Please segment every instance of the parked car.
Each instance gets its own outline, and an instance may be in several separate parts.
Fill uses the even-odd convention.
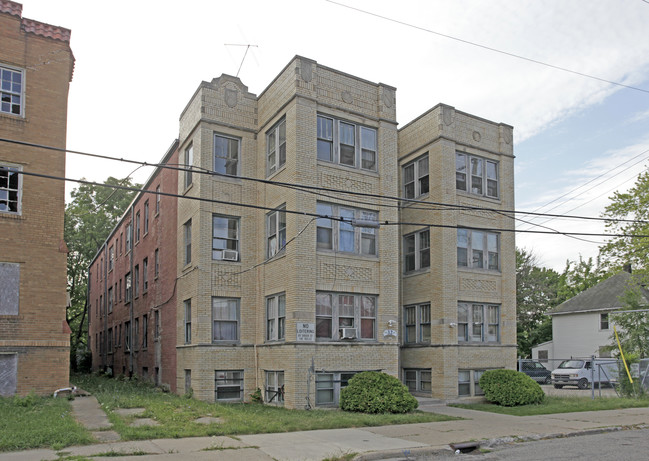
[[[619,374],[618,364],[616,360],[612,359],[598,359],[596,358],[594,362],[594,369],[591,359],[576,359],[566,360],[561,363],[558,368],[552,371],[552,382],[555,388],[559,389],[566,385],[574,385],[581,389],[588,389],[593,382],[597,384],[613,384],[617,382]]]
[[[543,364],[536,360],[518,360],[518,371],[520,371],[531,377],[532,379],[540,384],[551,384],[551,372]]]

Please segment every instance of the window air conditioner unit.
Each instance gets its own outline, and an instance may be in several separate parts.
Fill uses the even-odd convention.
[[[357,337],[357,329],[355,328],[340,328],[339,333],[340,331],[340,338],[343,339],[356,339]]]
[[[237,261],[238,259],[238,251],[234,250],[223,250],[222,255],[222,259],[228,261]]]

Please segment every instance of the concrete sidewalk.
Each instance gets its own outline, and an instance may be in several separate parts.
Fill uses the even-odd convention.
[[[358,453],[362,459],[404,459],[406,453],[432,453],[451,450],[448,444],[474,440],[483,441],[483,446],[512,442],[519,438],[525,440],[553,437],[564,437],[596,432],[642,427],[649,424],[649,408],[641,408],[523,417],[510,416],[449,407],[428,399],[420,399],[420,410],[466,418],[454,421],[364,428],[358,428],[250,435],[235,437],[205,437],[125,442],[112,442],[87,446],[65,448],[60,451],[72,455],[88,456],[110,453],[133,453],[133,456],[102,457],[101,460],[132,461],[182,459],[186,461],[215,459],[247,461],[260,460],[312,460],[317,461],[349,453]],[[55,460],[60,458],[54,450],[32,450],[0,454],[0,461]]]

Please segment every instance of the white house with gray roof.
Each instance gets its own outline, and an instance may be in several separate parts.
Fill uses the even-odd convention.
[[[631,273],[626,271],[622,271],[564,302],[548,313],[552,318],[552,340],[538,345],[532,348],[532,358],[549,362],[548,368],[553,368],[557,366],[559,361],[573,357],[611,357],[605,346],[609,346],[612,340],[614,317],[611,313],[623,308],[620,298],[628,288],[636,283]],[[649,293],[646,289],[642,288],[643,297],[642,304],[648,305]]]

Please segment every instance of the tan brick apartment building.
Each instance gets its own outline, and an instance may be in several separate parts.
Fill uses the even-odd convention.
[[[65,177],[65,152],[48,150],[1,141],[0,146],[0,395],[24,395],[32,391],[43,395],[69,385],[69,328],[66,322],[66,263],[67,249],[63,240],[64,218],[64,182],[30,175],[30,173]],[[22,5],[8,0],[0,0],[0,138],[66,149],[67,104],[69,85],[72,78],[74,59],[70,46],[70,30],[22,17]]]
[[[478,228],[513,229],[512,222],[489,211],[459,209],[463,207],[513,209],[513,155],[511,126],[491,123],[440,104],[398,132],[395,87],[368,82],[297,55],[259,97],[249,92],[239,79],[225,75],[200,84],[180,117],[179,158],[194,171],[178,171],[178,212],[175,237],[177,260],[175,276],[162,285],[176,284],[177,391],[191,389],[200,399],[229,401],[248,400],[256,388],[262,389],[265,402],[296,408],[337,405],[340,390],[355,372],[377,369],[402,378],[413,391],[447,399],[480,392],[466,379],[487,368],[512,367],[515,362],[514,234],[493,231],[484,233],[484,252],[480,252]],[[440,201],[451,206],[447,211],[438,211]],[[477,315],[479,304],[490,322]],[[472,262],[482,253],[484,265]],[[100,333],[92,323],[91,335]],[[95,273],[101,258],[90,268]]]

